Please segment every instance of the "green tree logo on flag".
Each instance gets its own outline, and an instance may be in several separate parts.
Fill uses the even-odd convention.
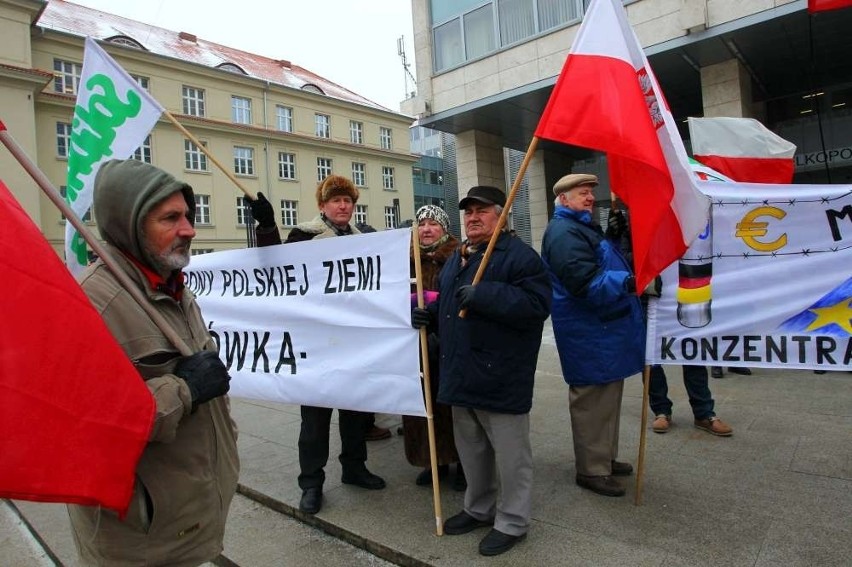
[[[92,205],[94,180],[100,166],[110,159],[127,159],[144,141],[163,112],[163,108],[91,38],[85,39],[85,55],[73,120],[68,163],[66,200],[76,215],[82,218]],[[87,264],[87,245],[71,224],[67,222],[65,238],[66,265],[73,274],[79,274]]]

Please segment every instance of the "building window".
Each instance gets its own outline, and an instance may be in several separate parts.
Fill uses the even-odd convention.
[[[184,140],[185,162],[185,169],[192,171],[208,171],[207,156],[191,141],[186,139]],[[207,145],[203,142],[201,143],[205,145]]]
[[[211,225],[210,196],[196,193],[195,196],[196,207],[195,216],[195,225]]]
[[[392,149],[392,129],[384,127],[380,127],[380,145],[382,149]]]
[[[350,121],[350,139],[351,143],[360,145],[363,144],[363,123],[355,121]]]
[[[214,252],[214,248],[192,248],[191,251],[191,255],[195,256],[196,255],[200,255]]]
[[[279,178],[281,179],[296,180],[295,157],[294,153],[278,152],[278,164]]]
[[[321,181],[332,173],[332,161],[330,158],[326,158],[318,157],[317,160],[317,180]]]
[[[355,186],[360,187],[366,186],[366,163],[352,162],[352,180]]]
[[[237,96],[232,96],[232,122],[240,124],[252,124],[251,105],[251,99]]]
[[[281,202],[282,226],[291,227],[298,224],[298,216],[297,211],[298,205],[298,201],[288,200],[282,200]]]
[[[149,85],[149,78],[147,77],[131,74],[131,76],[137,83],[140,87],[146,91],[150,92]]]
[[[383,189],[388,190],[394,190],[394,168],[392,167],[382,166],[382,183]]]
[[[253,148],[245,147],[235,146],[233,150],[234,160],[234,172],[243,175],[254,175],[254,153]]]
[[[59,93],[70,94],[74,94],[78,93],[82,64],[54,59],[54,91]]]
[[[322,114],[315,114],[315,136],[322,138],[330,138],[330,116]]]
[[[368,224],[368,210],[367,205],[360,204],[356,204],[355,209],[354,215],[354,219],[356,224]]]
[[[88,223],[92,223],[93,207],[92,205],[85,213],[81,219],[81,221]],[[64,199],[66,198],[67,186],[62,184],[59,188],[62,198]],[[65,215],[61,213],[61,220],[65,221],[66,219]]]
[[[145,163],[152,164],[152,159],[151,138],[150,133],[145,139],[141,145],[133,152],[132,159],[139,161],[141,161]]]
[[[237,197],[236,202],[237,224],[240,226],[244,226],[248,223],[248,219],[250,215],[250,211],[247,198],[243,197]]]
[[[293,108],[277,105],[276,109],[277,129],[286,132],[293,132]]]
[[[205,116],[205,90],[188,86],[182,86],[182,92],[183,114],[193,116],[197,116],[201,117]]]
[[[385,206],[384,213],[385,229],[392,229],[396,228],[396,208],[393,206]]]
[[[67,158],[69,154],[72,129],[71,123],[56,122],[57,146],[57,156],[61,158]]]
[[[466,1],[462,2],[431,2],[433,29],[434,70],[438,72],[489,54],[500,48],[518,43],[556,27],[580,20],[585,2],[578,0],[486,0],[477,2]]]

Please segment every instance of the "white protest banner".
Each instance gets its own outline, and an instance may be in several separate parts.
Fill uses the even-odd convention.
[[[193,256],[186,273],[186,286],[193,291],[231,376],[231,396],[305,405],[420,416],[425,414],[419,371],[418,332],[412,328],[409,265],[410,230],[395,230]]]
[[[681,260],[663,271],[663,294],[649,306],[647,356],[648,363],[677,364],[710,364],[757,367],[778,367],[827,370],[852,369],[852,185],[781,185],[701,182],[700,189],[713,200],[711,225]]]
[[[143,143],[164,111],[158,102],[104,51],[90,36],[85,39],[85,52],[74,113],[68,155],[67,185],[65,197],[71,208],[82,219],[92,204],[94,180],[101,165],[111,159],[127,159]],[[65,231],[65,251],[67,268],[75,275],[81,273],[88,263],[86,242],[68,222]]]

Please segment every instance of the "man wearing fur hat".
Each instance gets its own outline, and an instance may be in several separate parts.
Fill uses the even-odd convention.
[[[325,475],[324,468],[328,461],[330,426],[332,408],[301,406],[302,422],[298,444],[300,467],[298,482],[303,492],[299,506],[300,510],[309,514],[316,514],[321,508]],[[360,192],[349,179],[338,175],[330,175],[319,183],[316,190],[316,198],[320,214],[312,220],[298,225],[291,230],[285,242],[290,243],[322,238],[360,234],[360,230],[350,223]],[[339,460],[342,466],[342,482],[373,490],[385,488],[385,480],[367,470],[366,463],[367,458],[366,435],[373,421],[372,414],[358,411],[339,409],[339,431],[342,446]],[[259,246],[281,243],[270,204],[259,192],[257,200],[250,202],[253,214],[259,225],[256,230]]]
[[[110,160],[99,169],[94,184],[94,215],[110,255],[172,329],[196,354],[183,356],[100,259],[82,275],[81,286],[139,372],[156,401],[156,417],[149,441],[138,463],[134,489],[128,513],[124,520],[105,508],[68,505],[74,540],[83,565],[128,565],[133,564],[189,566],[213,560],[221,553],[228,509],[236,489],[239,467],[235,425],[229,413],[227,394],[230,378],[190,291],[184,288],[182,269],[188,264],[194,229],[195,202],[192,188],[161,169],[135,160]]]
[[[543,236],[542,257],[549,269],[553,288],[552,323],[564,379],[569,385],[569,399],[576,467],[576,484],[605,496],[622,496],[626,491],[614,477],[632,474],[631,464],[617,461],[620,412],[624,379],[641,371],[644,363],[645,328],[642,308],[636,293],[634,276],[630,266],[617,248],[615,226],[608,227],[609,237],[591,220],[595,202],[594,187],[598,185],[597,177],[589,174],[568,174],[554,184],[555,212]]]

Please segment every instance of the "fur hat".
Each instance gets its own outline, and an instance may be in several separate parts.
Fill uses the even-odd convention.
[[[334,196],[341,195],[347,195],[351,198],[353,203],[357,203],[359,196],[359,191],[350,180],[342,176],[336,175],[330,175],[317,185],[316,195],[318,206],[320,207]]]
[[[590,174],[568,174],[559,179],[553,186],[553,192],[555,196],[579,186],[584,185],[592,185],[593,187],[598,185],[598,180],[597,176]]]
[[[415,217],[418,224],[425,219],[431,219],[441,225],[445,233],[449,233],[449,218],[446,212],[438,206],[429,204],[421,207],[416,211]]]

